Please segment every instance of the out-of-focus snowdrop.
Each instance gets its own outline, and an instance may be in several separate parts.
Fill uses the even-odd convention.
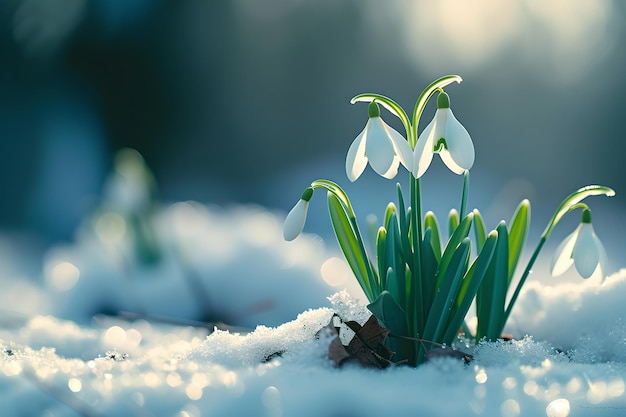
[[[99,238],[117,248],[124,243],[130,244],[134,249],[136,258],[147,264],[158,262],[160,255],[160,245],[154,231],[154,221],[153,217],[156,209],[155,197],[156,183],[152,174],[141,155],[134,149],[125,148],[119,151],[115,158],[113,171],[110,175],[105,185],[103,206],[101,210],[97,212],[93,221],[96,233]]]
[[[56,302],[55,313],[61,317],[81,321],[89,320],[93,314],[104,312],[114,313],[124,311],[150,316],[222,322],[233,325],[254,326],[258,324],[275,325],[294,318],[302,310],[323,306],[327,297],[348,285],[353,293],[360,294],[358,287],[337,278],[347,266],[324,262],[333,254],[327,254],[321,238],[307,234],[290,245],[281,238],[283,215],[270,212],[258,206],[235,206],[223,208],[188,201],[165,205],[156,203],[154,195],[154,180],[142,157],[134,150],[124,149],[115,160],[114,169],[107,184],[101,206],[84,222],[75,244],[53,247],[45,257],[44,278]],[[154,250],[159,258],[146,258],[145,248]]]

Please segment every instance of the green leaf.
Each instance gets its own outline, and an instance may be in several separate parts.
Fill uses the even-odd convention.
[[[405,205],[400,183],[397,183],[398,203],[399,234],[400,239],[402,247],[402,252],[404,259],[411,259],[412,254],[409,234],[410,228],[409,227],[410,220],[405,210]]]
[[[389,291],[384,290],[379,295],[372,303],[366,307],[384,324],[384,326],[393,333],[400,335],[405,335],[407,330],[405,317],[405,313]]]
[[[388,265],[386,258],[386,248],[387,232],[384,227],[379,227],[376,242],[377,253],[378,273],[381,282],[380,283],[382,289],[386,288],[386,272]]]
[[[441,243],[438,223],[435,215],[432,211],[428,211],[425,215],[424,220],[424,226],[427,231],[430,228],[432,232],[429,240],[436,258],[437,262],[441,259]]]
[[[452,236],[459,224],[459,215],[455,208],[449,211],[448,222],[448,237]]]
[[[443,253],[440,261],[437,274],[438,284],[442,277],[445,274],[451,259],[459,244],[467,237],[472,224],[473,217],[473,213],[469,213],[462,221],[456,229],[452,236],[449,240]]]
[[[386,263],[386,268],[394,270],[394,283],[396,290],[391,292],[395,297],[402,307],[406,304],[408,294],[407,293],[406,283],[404,282],[405,270],[405,262],[402,253],[398,227],[398,222],[395,213],[390,216],[388,224],[387,236],[385,253]],[[387,288],[390,288],[391,283],[388,276],[387,279]]]
[[[443,338],[443,342],[447,344],[451,344],[455,338],[459,329],[462,327],[464,320],[471,306],[471,304],[479,289],[488,268],[491,262],[496,245],[498,236],[496,231],[492,231],[486,241],[481,251],[464,277],[455,302],[452,315]]]
[[[579,189],[565,198],[554,214],[551,220],[542,235],[547,238],[556,224],[561,220],[564,215],[568,213],[570,209],[588,196],[599,195],[605,195],[610,197],[615,195],[615,191],[609,187],[597,185],[589,185]]]
[[[359,240],[346,213],[344,206],[334,193],[328,192],[328,207],[332,225],[338,242],[346,259],[368,299],[372,300],[376,297],[374,284],[370,278],[370,273],[368,269],[370,262],[363,253]]]
[[[382,291],[380,295],[370,304],[367,307],[382,324],[394,335],[407,336],[409,335],[405,312],[397,303],[388,291]],[[387,341],[392,350],[395,352],[393,359],[399,361],[406,360],[415,367],[415,343],[404,340],[393,338],[388,338]]]
[[[391,201],[387,206],[385,211],[384,226],[387,229],[389,229],[389,222],[391,221],[391,217],[395,215],[397,211],[396,207]]]
[[[480,297],[480,301],[477,300],[477,311],[478,321],[477,338],[487,337],[487,339],[493,341],[500,337],[504,326],[505,310],[504,310],[508,285],[508,256],[509,252],[508,245],[508,234],[506,224],[503,220],[496,229],[498,237],[495,251],[492,259],[479,290]]]
[[[433,233],[431,228],[429,226],[425,233],[422,249],[422,272],[422,277],[421,281],[422,285],[422,303],[423,305],[421,313],[424,318],[427,315],[432,305],[434,299],[436,286],[436,275],[439,262],[431,244],[432,239],[431,234]]]
[[[473,209],[474,219],[474,230],[477,248],[477,251],[480,252],[481,251],[486,239],[485,226],[481,215],[478,209]]]
[[[526,198],[518,206],[512,218],[509,234],[508,277],[508,281],[507,288],[510,284],[516,267],[523,249],[530,223],[530,203]]]
[[[424,331],[423,339],[429,340],[440,343],[445,331],[445,326],[448,321],[461,284],[466,271],[470,248],[470,238],[465,238],[458,246],[454,252],[444,277],[439,283],[433,303],[432,307],[429,312]]]

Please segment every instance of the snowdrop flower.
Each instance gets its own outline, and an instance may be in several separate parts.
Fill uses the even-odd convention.
[[[369,119],[364,129],[355,139],[349,148],[346,160],[346,172],[349,179],[353,182],[362,174],[368,162],[377,173],[386,178],[390,179],[396,176],[400,162],[409,170],[412,158],[411,153],[411,147],[403,136],[384,122],[380,116],[380,110],[376,102],[371,102],[368,108]]]
[[[588,278],[592,276],[596,270],[600,269],[603,279],[606,270],[605,267],[607,260],[606,252],[601,242],[594,232],[591,222],[591,212],[586,208],[582,215],[582,219],[580,224],[575,231],[566,238],[559,246],[552,261],[551,268],[551,272],[553,276],[557,276],[563,273],[573,264],[580,275],[584,278]]]
[[[412,172],[416,179],[421,177],[429,167],[434,153],[439,153],[442,160],[450,170],[457,174],[461,174],[472,167],[475,157],[474,147],[470,136],[466,129],[460,124],[451,111],[449,97],[446,93],[442,92],[437,99],[437,110],[433,119],[419,137],[413,153]]]
[[[284,223],[283,232],[283,236],[286,241],[292,241],[301,234],[305,223],[309,204],[309,202],[313,194],[313,189],[309,187],[303,193],[301,198],[291,210],[288,214]]]

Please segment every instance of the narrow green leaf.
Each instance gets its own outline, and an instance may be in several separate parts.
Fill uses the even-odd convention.
[[[451,237],[455,231],[459,224],[459,215],[455,208],[449,211],[448,222],[448,236]]]
[[[486,239],[486,234],[485,229],[484,222],[480,213],[478,209],[473,209],[474,219],[474,231],[476,242],[477,248],[477,252],[481,251]]]
[[[404,306],[404,300],[403,295],[404,293],[400,286],[395,271],[390,266],[386,271],[386,286],[384,290],[388,291],[392,295],[394,299],[400,306]]]
[[[385,253],[387,268],[394,270],[394,283],[396,290],[391,292],[402,307],[406,306],[407,296],[406,284],[404,281],[404,273],[405,269],[404,264],[404,259],[402,255],[401,246],[399,235],[398,222],[395,213],[390,216],[388,224],[388,230]],[[389,289],[391,284],[391,283],[388,276],[387,284]]]
[[[405,335],[407,330],[406,326],[405,313],[401,307],[398,304],[390,292],[385,290],[381,292],[377,298],[370,304],[366,307],[383,323],[383,325],[393,333],[400,335]]]
[[[439,261],[434,251],[431,243],[432,239],[431,235],[433,232],[429,226],[426,230],[422,247],[422,277],[421,281],[422,285],[422,304],[421,315],[426,316],[430,310],[435,296],[435,291],[437,279],[436,275]]]
[[[455,301],[452,315],[443,338],[444,343],[451,344],[461,327],[482,282],[486,272],[491,262],[496,245],[498,236],[496,231],[492,231],[486,240],[483,248],[464,277]]]
[[[506,294],[508,289],[508,234],[505,221],[501,221],[497,228],[498,237],[495,251],[492,259],[479,290],[480,294],[480,307],[478,311],[478,327],[477,338],[487,337],[488,340],[495,340],[500,337],[504,324]]]
[[[408,260],[412,258],[410,238],[409,235],[410,227],[409,225],[410,221],[407,214],[405,209],[405,205],[403,195],[401,188],[400,183],[397,183],[398,203],[399,236],[400,238],[402,248],[402,252],[404,259]]]
[[[435,256],[438,262],[441,258],[441,242],[440,238],[439,227],[437,219],[435,215],[432,211],[428,211],[425,215],[424,220],[424,229],[431,229],[432,233],[430,239],[429,239]]]
[[[376,297],[373,286],[369,276],[368,269],[369,259],[364,258],[357,236],[347,215],[344,207],[338,198],[333,193],[328,192],[328,207],[332,225],[338,242],[346,259],[368,299],[372,300]]]
[[[391,201],[387,206],[385,211],[384,226],[387,229],[389,229],[389,223],[392,215],[395,215],[397,211],[395,204],[394,205]]]
[[[434,341],[441,344],[445,328],[451,314],[452,308],[466,271],[466,267],[470,249],[470,239],[465,237],[454,252],[449,264],[448,268],[436,291],[432,307],[429,312],[424,331],[423,339]]]
[[[377,258],[378,274],[380,278],[380,285],[382,289],[386,289],[386,272],[388,265],[386,258],[386,248],[387,232],[385,228],[381,226],[378,230],[377,239],[376,238]]]
[[[384,326],[393,334],[403,336],[409,336],[408,328],[408,324],[406,320],[407,315],[394,299],[388,291],[384,291],[371,303],[367,307],[381,323]],[[394,360],[400,361],[405,360],[411,364],[415,365],[415,344],[402,340],[388,337],[387,342],[390,348],[395,352],[394,356]]]
[[[530,203],[526,198],[518,206],[512,218],[509,234],[508,276],[507,289],[510,284],[525,243],[530,223]]]
[[[449,240],[439,263],[437,274],[438,280],[438,286],[440,280],[446,272],[449,262],[461,241],[467,237],[472,224],[473,217],[474,217],[473,213],[469,213],[462,221],[456,229],[452,236]]]

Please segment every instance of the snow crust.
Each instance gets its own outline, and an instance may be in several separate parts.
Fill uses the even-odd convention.
[[[23,274],[14,262],[4,262],[0,283],[8,289],[0,294],[4,313],[0,326],[0,415],[9,417],[28,416],[165,416],[188,417],[213,416],[459,416],[625,416],[626,410],[626,269],[600,282],[584,281],[568,282],[529,280],[520,296],[507,331],[516,338],[510,342],[480,343],[470,350],[475,359],[468,365],[451,358],[438,358],[418,368],[394,367],[383,370],[363,369],[352,363],[336,370],[326,356],[330,337],[317,331],[328,324],[333,314],[363,323],[370,317],[359,290],[338,291],[351,281],[322,280],[321,267],[330,256],[316,237],[304,236],[286,246],[279,242],[281,216],[257,208],[243,207],[229,212],[187,202],[161,209],[155,219],[164,255],[157,268],[134,261],[129,243],[123,240],[109,247],[91,228],[83,229],[73,244],[55,248],[47,254],[42,275],[14,287],[12,278]],[[191,270],[210,290],[212,306],[226,318],[239,317],[236,328],[227,331],[180,324],[163,324],[151,317],[177,313],[177,318],[199,320],[200,311],[184,279]],[[142,319],[103,315],[103,308],[145,313]],[[269,299],[276,301],[271,308],[249,310]]]
[[[275,327],[258,326],[253,332],[241,333],[216,330],[209,335],[206,329],[151,324],[142,320],[131,322],[102,318],[89,328],[49,316],[36,316],[10,329],[0,330],[0,402],[5,416],[39,415],[52,416],[202,416],[207,415],[230,416],[252,415],[269,416],[405,416],[425,414],[431,416],[468,415],[501,416],[619,416],[626,410],[625,326],[617,319],[612,333],[596,335],[595,346],[602,349],[592,349],[587,338],[576,339],[568,352],[559,348],[556,340],[527,337],[509,342],[480,343],[473,349],[474,361],[467,365],[455,359],[437,359],[418,368],[396,367],[380,370],[363,369],[351,364],[335,370],[326,355],[329,338],[315,336],[337,309],[353,317],[366,317],[368,313],[360,303],[345,292],[333,295],[331,307],[304,311],[294,320]],[[609,280],[622,282],[626,272]],[[562,301],[557,298],[541,299],[543,303]],[[564,317],[560,317],[563,324],[575,326]]]

